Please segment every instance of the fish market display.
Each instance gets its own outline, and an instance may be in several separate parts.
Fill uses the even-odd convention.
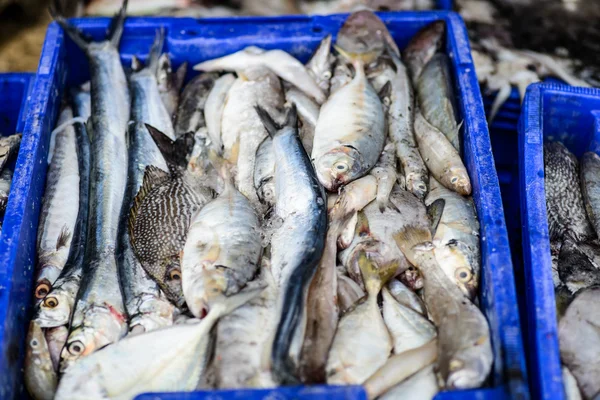
[[[554,283],[558,324],[558,334],[561,358],[563,365],[563,383],[570,398],[595,399],[600,393],[599,377],[600,332],[597,326],[600,297],[600,243],[598,239],[598,176],[599,158],[596,153],[586,152],[579,159],[560,142],[546,142],[544,146],[544,176],[546,199],[546,205],[552,262],[552,274]]]
[[[114,20],[107,40],[94,43],[60,17],[56,17],[71,39],[84,50],[90,61],[90,84],[72,90],[53,135],[45,200],[39,226],[39,268],[35,311],[28,334],[24,372],[27,389],[34,399],[129,399],[146,392],[277,387],[302,384],[364,385],[369,398],[430,399],[441,390],[481,388],[487,381],[493,361],[488,322],[477,306],[481,262],[479,224],[471,196],[471,180],[461,156],[461,129],[445,55],[441,51],[445,28],[440,20],[422,29],[402,54],[381,20],[368,10],[349,15],[337,35],[324,35],[306,65],[285,51],[251,46],[193,66],[197,73],[182,87],[186,70],[164,55],[164,30],[157,30],[153,43],[132,58],[131,73],[125,75],[117,50],[123,24],[126,3]],[[591,248],[580,246],[561,256],[570,259],[594,254]],[[559,271],[573,288],[579,273],[563,268]],[[590,196],[597,190],[593,174],[585,175]],[[574,363],[567,366],[577,380],[583,372]],[[588,212],[595,213],[597,205],[589,200]]]

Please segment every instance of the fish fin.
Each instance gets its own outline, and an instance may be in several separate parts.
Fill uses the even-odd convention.
[[[126,17],[126,11],[128,3],[128,0],[123,0],[122,6],[112,19],[110,24],[109,29],[108,39],[115,48],[119,49],[119,43],[123,32],[124,24]]]
[[[67,226],[68,225],[63,225],[63,226],[59,235],[57,239],[56,247],[56,251],[63,247],[66,247],[70,238],[72,234]]]
[[[133,57],[132,55],[131,66],[132,71],[137,72],[143,69],[143,63],[134,55]]]
[[[297,128],[297,120],[298,120],[296,107],[293,105],[289,108],[287,112],[285,121],[283,125],[280,125],[275,122],[268,113],[268,112],[258,105],[256,104],[255,109],[265,128],[271,137],[273,137],[284,127],[289,126]]]
[[[163,48],[165,36],[165,32],[163,26],[162,28],[157,29],[155,38],[149,52],[148,58],[147,65],[153,75],[157,74],[159,66],[159,60],[162,48]]]
[[[145,170],[142,184],[138,192],[133,200],[128,219],[129,231],[132,241],[134,240],[134,228],[138,214],[139,214],[140,208],[145,198],[152,189],[152,188],[169,180],[170,178],[170,174],[153,165],[148,165]]]
[[[431,223],[431,235],[434,236],[444,211],[445,203],[445,199],[439,198],[441,199],[437,199],[427,207],[427,213]]]
[[[86,34],[78,28],[70,24],[63,16],[59,14],[60,10],[58,6],[59,6],[59,1],[55,0],[51,6],[50,4],[49,10],[51,17],[56,21],[75,44],[83,50],[87,52],[89,45],[92,41],[91,37]]]
[[[422,229],[416,226],[408,225],[397,233],[393,235],[395,242],[410,262],[414,264],[415,254],[424,246],[431,246],[432,235],[430,229]],[[427,248],[423,248],[424,251]]]
[[[174,141],[160,131],[149,124],[145,124],[149,132],[165,159],[170,168],[185,168],[187,165],[187,156],[192,150],[194,143],[194,133],[190,132],[183,134]]]
[[[365,64],[368,64],[374,61],[378,55],[378,52],[374,51],[373,52],[357,53],[351,53],[346,51],[338,45],[333,45],[334,48],[344,59],[355,67],[360,66],[361,70]]]
[[[176,71],[173,78],[173,85],[177,92],[180,92],[182,87],[185,80],[186,75],[187,71],[188,63],[187,61],[184,61]]]
[[[398,261],[393,261],[385,265],[380,267],[368,257],[367,252],[361,251],[358,257],[358,263],[364,283],[368,293],[369,297],[376,296],[381,290],[384,284],[390,279],[391,279],[397,270],[398,266]]]
[[[236,309],[242,306],[260,295],[266,287],[264,284],[254,285],[249,285],[236,294],[229,296],[222,295],[217,301],[217,303],[209,312],[215,311],[219,316],[227,315]]]
[[[359,211],[357,214],[357,219],[355,231],[355,235],[358,236],[370,235],[370,231],[369,222],[367,218],[365,213],[363,211]]]

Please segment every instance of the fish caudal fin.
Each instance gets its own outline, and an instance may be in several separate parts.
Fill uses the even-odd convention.
[[[55,1],[54,4],[49,7],[49,11],[52,18],[58,23],[68,36],[72,39],[75,44],[83,50],[86,51],[89,45],[92,41],[90,37],[81,31],[81,30],[67,22],[65,18],[58,13],[61,12],[57,9],[58,1]]]
[[[398,267],[398,262],[392,262],[380,267],[378,267],[376,263],[372,261],[364,251],[360,251],[358,258],[358,263],[363,279],[364,285],[367,290],[369,297],[376,297],[385,283],[393,277]]]
[[[126,11],[128,3],[128,0],[123,0],[122,6],[112,19],[110,24],[109,29],[108,39],[115,48],[119,47],[120,40],[123,32],[126,15]]]
[[[153,75],[156,75],[159,67],[159,60],[164,43],[165,35],[164,28],[161,28],[156,31],[156,35],[149,53],[148,58],[147,65]]]
[[[415,265],[419,263],[415,262],[417,253],[420,251],[430,250],[432,245],[431,241],[432,237],[431,230],[411,225],[408,225],[393,236],[396,243],[400,249],[404,254],[411,264]]]
[[[145,124],[149,132],[165,159],[171,169],[181,169],[186,168],[188,163],[187,159],[187,155],[190,154],[194,144],[194,136],[193,132],[189,132],[182,135],[174,141],[172,140],[161,131],[148,124]]]
[[[291,127],[295,129],[297,128],[297,111],[295,105],[293,105],[289,108],[287,112],[285,121],[283,125],[277,124],[273,119],[268,113],[268,112],[258,105],[256,105],[255,109],[265,128],[270,136],[273,137],[280,131],[285,127]]]

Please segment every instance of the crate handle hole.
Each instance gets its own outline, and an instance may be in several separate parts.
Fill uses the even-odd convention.
[[[323,32],[323,28],[320,26],[316,25],[314,26],[313,26],[311,30],[312,30],[313,33],[321,33]]]
[[[194,30],[184,30],[183,33],[188,36],[198,36],[198,32]]]

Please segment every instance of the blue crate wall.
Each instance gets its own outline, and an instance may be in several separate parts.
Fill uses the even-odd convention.
[[[496,357],[488,387],[478,390],[440,393],[437,399],[465,399],[528,398],[525,364],[517,309],[511,258],[499,189],[481,97],[475,75],[465,28],[458,14],[443,12],[420,12],[416,13],[388,13],[380,14],[400,48],[404,48],[409,40],[419,29],[435,20],[446,19],[449,34],[445,50],[450,57],[460,116],[463,121],[464,159],[472,179],[474,199],[481,224],[482,274],[480,299],[482,308],[490,324],[493,346]],[[157,28],[164,27],[166,34],[165,50],[169,52],[175,67],[188,60],[191,66],[204,60],[224,55],[251,45],[286,50],[305,62],[325,34],[338,32],[346,15],[329,16],[292,16],[272,18],[223,18],[198,20],[186,18],[128,18],[120,50],[124,65],[129,65],[133,54],[145,60]],[[21,215],[22,229],[19,236],[13,236],[14,244],[0,260],[4,266],[7,298],[0,298],[0,310],[13,314],[15,309],[26,310],[30,307],[32,272],[24,266],[28,260],[21,257],[27,251],[33,255],[40,199],[46,172],[45,165],[36,161],[44,158],[48,150],[49,133],[56,119],[60,96],[66,87],[81,83],[88,78],[88,64],[83,54],[70,40],[66,40],[56,24],[50,24],[35,84],[32,117],[25,130],[37,139],[26,168],[29,175],[25,184],[28,189],[15,211]],[[16,351],[12,362],[0,356],[0,386],[9,397],[22,392],[20,369],[23,353]],[[107,18],[91,18],[72,21],[80,28],[97,39],[104,37],[108,23]],[[26,320],[20,326],[12,325],[0,333],[0,345],[5,349],[14,342],[19,350],[25,333]],[[200,393],[174,395],[181,398],[207,398],[217,393]],[[334,397],[335,388],[331,388],[331,399],[344,397]],[[280,396],[288,396],[289,391],[280,391]],[[17,254],[18,246],[25,248]]]

